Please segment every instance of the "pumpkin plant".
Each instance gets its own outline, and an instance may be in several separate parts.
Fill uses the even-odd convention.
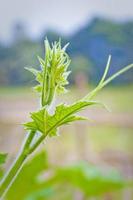
[[[47,152],[43,150],[36,153],[24,166],[22,171],[18,175],[12,186],[8,192],[6,196],[6,200],[66,200],[76,200],[75,195],[77,192],[81,195],[82,199],[91,199],[95,197],[96,200],[105,199],[105,195],[107,195],[107,193],[111,193],[113,196],[112,200],[118,200],[117,194],[121,195],[124,189],[128,188],[128,189],[132,187],[132,181],[127,180],[116,170],[112,168],[111,169],[106,167],[106,171],[104,166],[96,166],[85,161],[79,161],[75,163],[63,166],[59,166],[51,163],[48,158]]]
[[[70,64],[70,59],[66,51],[68,44],[61,48],[61,41],[55,42],[50,45],[46,38],[45,43],[45,59],[38,57],[41,69],[27,68],[30,72],[34,74],[37,84],[34,88],[38,94],[40,99],[40,108],[36,111],[31,113],[31,121],[24,124],[24,127],[27,131],[24,143],[18,156],[13,164],[2,180],[0,186],[0,197],[3,198],[6,193],[9,189],[16,178],[23,165],[32,153],[42,144],[46,137],[50,137],[58,135],[59,128],[62,126],[78,120],[85,120],[86,118],[76,114],[81,110],[90,106],[96,105],[100,103],[93,100],[97,93],[104,87],[114,79],[121,74],[122,74],[133,67],[133,64],[128,65],[110,77],[106,78],[109,68],[111,59],[111,56],[109,56],[106,68],[102,77],[99,83],[94,90],[81,99],[69,105],[63,103],[55,106],[53,114],[50,114],[49,110],[52,104],[55,97],[61,93],[66,93],[66,85],[68,85],[68,81],[67,79],[70,72],[68,68]],[[6,154],[0,154],[0,163],[5,162]]]

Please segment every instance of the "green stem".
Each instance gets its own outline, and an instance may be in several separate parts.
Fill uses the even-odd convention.
[[[129,65],[120,70],[110,77],[105,81],[103,82],[102,87],[103,88],[105,86],[117,77],[119,76],[130,69],[133,68],[133,63]]]
[[[23,148],[21,152],[18,156],[17,158],[5,176],[2,181],[0,185],[0,199],[2,199],[5,195],[13,183],[21,169],[24,163],[24,162],[28,156],[29,154],[29,148],[33,138],[35,134],[35,132],[31,131],[29,134],[29,136],[27,138]]]
[[[25,160],[27,156],[22,152],[18,157],[11,168],[10,169],[8,173],[6,175],[2,181],[1,185],[0,186],[0,198],[3,198],[9,189],[16,178]]]
[[[41,143],[47,136],[47,133],[46,135],[42,135],[36,142],[29,150],[30,155],[33,151],[34,153],[34,151]]]
[[[98,85],[93,91],[86,95],[83,99],[86,100],[92,100],[92,98],[96,95],[99,90],[100,90],[108,84],[117,77],[130,69],[133,68],[133,63],[125,67],[114,74],[106,80],[105,79],[106,75],[108,71],[111,57],[109,57],[109,58],[106,69],[105,70],[103,77]]]
[[[35,135],[35,131],[31,131],[29,134],[27,139],[26,140],[24,147],[25,151],[28,150],[28,152],[31,144],[31,142],[32,142]]]

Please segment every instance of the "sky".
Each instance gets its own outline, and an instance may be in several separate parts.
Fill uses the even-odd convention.
[[[0,40],[8,40],[11,36],[11,32],[13,25],[18,22],[22,22],[25,23],[28,31],[33,37],[38,37],[44,31],[48,29],[56,30],[65,34],[70,34],[72,33],[91,20],[94,16],[99,16],[119,21],[124,21],[129,19],[133,21],[133,10],[132,12],[133,4],[133,0],[0,0]]]

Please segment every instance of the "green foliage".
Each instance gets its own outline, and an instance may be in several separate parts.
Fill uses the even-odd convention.
[[[106,171],[94,166],[84,162],[82,162],[75,165],[70,166],[58,169],[57,172],[57,174],[60,180],[67,184],[68,183],[72,185],[73,187],[78,188],[85,194],[85,196],[91,197],[89,196],[99,196],[105,193],[110,192],[115,190],[120,189],[126,185],[126,183],[124,179],[122,178],[118,172],[113,170],[111,171]]]
[[[104,170],[99,167],[95,167],[94,165],[91,165],[86,162],[80,162],[76,164],[70,165],[63,167],[52,166],[48,164],[47,157],[46,153],[42,152],[35,155],[24,167],[20,174],[18,176],[12,187],[9,191],[6,197],[6,200],[43,200],[47,199],[54,200],[62,200],[68,199],[72,200],[74,195],[75,191],[79,190],[84,196],[89,197],[101,196],[108,192],[112,192],[123,188],[127,186],[127,183],[121,175],[117,171],[113,170]]]
[[[82,120],[86,119],[86,118],[75,115],[77,112],[81,111],[85,107],[97,104],[97,102],[85,101],[80,101],[70,105],[66,105],[62,104],[57,106],[54,114],[52,115],[50,115],[46,109],[43,109],[36,112],[31,113],[32,122],[25,123],[24,126],[25,126],[27,130],[39,131],[45,135],[46,136],[48,135],[53,136],[57,135],[57,128],[63,125],[68,124],[71,122],[73,122],[78,120]]]

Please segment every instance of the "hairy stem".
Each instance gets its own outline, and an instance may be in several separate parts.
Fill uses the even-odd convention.
[[[22,149],[21,153],[20,153],[15,161],[3,179],[0,185],[0,199],[2,199],[8,191],[11,186],[16,178],[22,167],[24,163],[24,162],[28,156],[29,154],[29,148],[34,136],[35,132],[31,131],[28,136]]]
[[[131,64],[125,67],[114,74],[106,80],[105,79],[106,76],[108,71],[111,57],[109,57],[108,61],[103,77],[97,87],[83,98],[85,100],[92,100],[93,98],[98,92],[99,91],[113,80],[120,75],[124,73],[130,69],[133,68],[133,64]]]
[[[27,156],[22,152],[18,157],[11,168],[10,169],[2,181],[1,185],[0,186],[0,198],[3,198],[13,183],[22,167],[23,164]]]

